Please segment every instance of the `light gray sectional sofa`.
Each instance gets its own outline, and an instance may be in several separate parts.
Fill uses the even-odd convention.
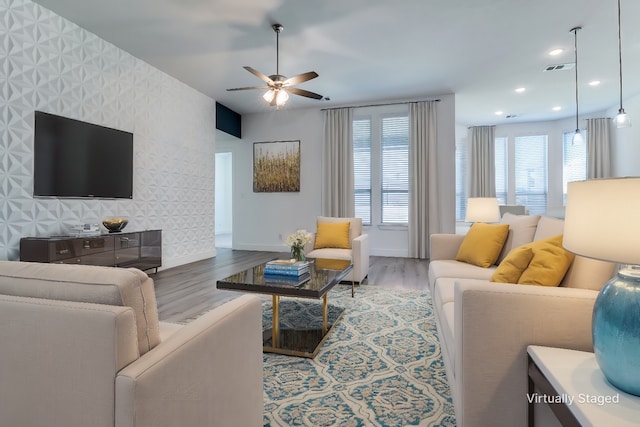
[[[526,348],[529,344],[592,351],[591,325],[592,309],[598,291],[613,274],[614,264],[576,257],[559,287],[532,286],[489,282],[496,267],[483,268],[454,260],[465,235],[435,234],[430,237],[431,255],[429,270],[429,282],[445,366],[454,402],[458,427],[510,427],[527,425],[527,361]],[[562,234],[563,221],[555,218],[505,215],[502,221],[510,224],[509,234],[498,263],[514,248],[526,243]]]
[[[262,325],[261,304],[256,297],[242,296],[207,313],[186,325],[159,323],[153,281],[144,273],[135,269],[0,261],[0,426],[99,427],[250,426],[263,425]]]

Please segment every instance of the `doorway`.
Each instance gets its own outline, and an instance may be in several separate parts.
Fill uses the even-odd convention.
[[[233,156],[231,152],[218,152],[215,158],[215,246],[219,248],[232,248],[232,197],[233,193],[232,178],[232,164]]]

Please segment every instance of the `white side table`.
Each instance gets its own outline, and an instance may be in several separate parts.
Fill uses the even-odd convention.
[[[640,397],[628,394],[610,385],[599,368],[593,353],[539,346],[528,346],[529,362],[529,392],[527,396],[529,403],[529,423],[533,426],[533,405],[547,402],[563,426],[614,426],[619,427],[640,425]],[[539,390],[534,393],[534,387]]]

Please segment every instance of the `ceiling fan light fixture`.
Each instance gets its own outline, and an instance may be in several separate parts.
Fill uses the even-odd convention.
[[[275,96],[275,92],[274,89],[271,89],[264,93],[263,98],[267,103],[271,103],[273,100]]]
[[[278,90],[278,92],[276,96],[276,107],[280,107],[284,106],[289,98],[288,94],[285,90],[281,89],[282,90]]]

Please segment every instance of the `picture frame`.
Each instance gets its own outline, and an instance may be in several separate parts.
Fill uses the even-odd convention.
[[[253,149],[253,191],[257,193],[264,192],[272,193],[277,192],[300,192],[300,140],[288,140],[286,141],[254,142]]]

